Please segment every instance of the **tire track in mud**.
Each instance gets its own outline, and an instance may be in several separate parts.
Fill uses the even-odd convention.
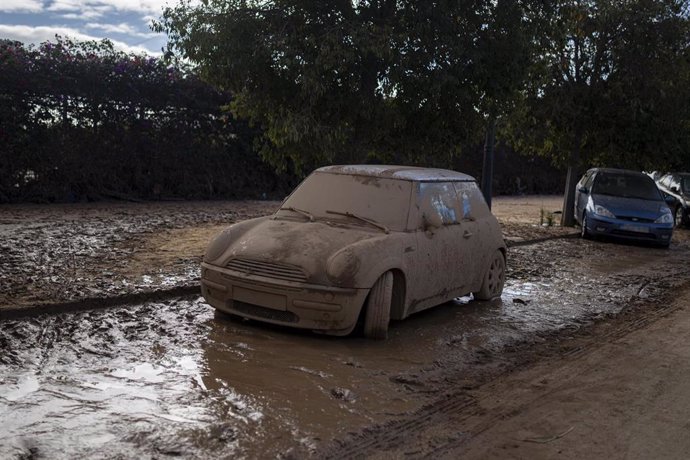
[[[44,304],[28,307],[6,307],[0,308],[0,321],[8,319],[15,319],[47,314],[55,315],[64,313],[120,307],[132,304],[138,304],[146,302],[171,300],[175,298],[196,296],[200,295],[201,290],[198,284],[187,286],[181,286],[168,289],[153,290],[108,297],[96,297],[73,300],[60,303]]]
[[[352,434],[347,440],[337,441],[323,451],[317,453],[316,458],[329,459],[356,459],[368,457],[371,452],[385,450],[404,444],[410,444],[405,442],[411,435],[436,423],[445,421],[448,417],[477,407],[476,399],[465,393],[459,393],[447,397],[421,409],[414,417],[406,418],[391,422],[387,424],[366,429],[358,434]]]
[[[645,328],[683,308],[683,305],[671,302],[658,302],[654,304],[641,304],[636,306],[635,311],[625,313],[617,318],[616,324],[606,323],[593,325],[592,329],[607,328],[611,329],[598,334],[596,330],[585,331],[579,339],[586,341],[583,345],[575,347],[568,351],[551,355],[547,359],[568,359],[561,367],[559,374],[564,376],[565,385],[580,370],[577,364],[577,358],[618,340],[634,332]],[[465,444],[497,423],[523,411],[541,399],[543,395],[539,393],[536,397],[527,399],[516,404],[505,404],[489,410],[481,409],[488,406],[488,397],[474,399],[475,410],[468,411],[459,418],[457,422],[465,422],[474,417],[479,420],[475,423],[462,427],[464,434],[461,438],[435,447],[424,453],[420,458],[456,458],[458,450]],[[682,291],[690,290],[690,281],[686,281],[682,287]],[[406,456],[414,456],[415,452],[405,451]],[[649,311],[644,308],[652,306]]]
[[[533,400],[486,409],[485,398],[478,398],[470,394],[473,390],[498,378],[529,367],[541,361],[559,359],[575,359],[600,347],[646,327],[683,307],[671,301],[675,293],[690,290],[690,274],[687,270],[687,253],[676,254],[663,261],[664,274],[657,266],[643,268],[640,273],[623,272],[608,276],[603,283],[611,286],[632,289],[632,295],[618,297],[615,302],[621,307],[618,312],[582,318],[575,330],[568,328],[536,335],[544,340],[540,343],[530,340],[508,345],[500,350],[485,350],[484,362],[477,363],[480,369],[468,379],[446,379],[445,395],[415,411],[383,424],[371,426],[325,445],[315,451],[314,458],[333,459],[346,459],[380,457],[389,458],[451,458],[466,443],[501,420],[509,418],[534,402]],[[447,376],[456,374],[460,369],[445,368],[438,371]],[[461,383],[465,391],[454,391],[447,386]],[[420,433],[438,433],[424,438]],[[593,243],[585,242],[588,250]]]

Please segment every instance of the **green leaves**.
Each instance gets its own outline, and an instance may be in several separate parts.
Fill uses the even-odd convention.
[[[166,11],[159,28],[168,32],[170,49],[192,62],[206,80],[234,94],[232,113],[263,129],[264,139],[259,144],[263,156],[279,169],[293,165],[304,171],[320,164],[334,162],[386,161],[448,165],[465,146],[481,140],[487,112],[508,110],[526,75],[520,63],[528,57],[529,36],[523,29],[523,3],[471,0],[427,2],[390,0],[319,2],[300,0],[278,0],[265,2],[211,1],[195,6],[184,2]]]
[[[78,42],[60,38],[36,47],[0,40],[0,145],[0,200],[66,200],[95,199],[107,193],[146,198],[165,196],[199,197],[234,196],[256,193],[258,187],[252,182],[276,183],[273,172],[249,150],[255,134],[246,125],[228,117],[220,108],[230,102],[230,96],[207,84],[183,65],[169,65],[161,59],[115,51],[111,42]],[[261,192],[272,193],[274,185],[260,188]]]
[[[543,153],[562,165],[575,161],[583,168],[595,165],[657,170],[689,167],[690,134],[684,127],[690,117],[690,108],[687,103],[690,89],[690,68],[688,64],[689,22],[684,12],[688,2],[671,0],[606,1],[592,0],[562,0],[553,3],[554,8],[542,17],[540,45],[532,71],[534,83],[527,87],[522,109],[514,113],[506,133],[520,149]]]

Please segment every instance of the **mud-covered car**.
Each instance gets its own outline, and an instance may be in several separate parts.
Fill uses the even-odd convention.
[[[396,166],[326,166],[313,172],[289,195],[275,214],[234,224],[219,235],[209,245],[202,264],[202,293],[207,302],[218,310],[247,318],[337,335],[348,335],[360,323],[365,337],[386,338],[390,319],[403,319],[411,314],[470,293],[478,299],[491,299],[501,295],[505,277],[506,249],[498,222],[491,213],[473,177],[454,171]]]

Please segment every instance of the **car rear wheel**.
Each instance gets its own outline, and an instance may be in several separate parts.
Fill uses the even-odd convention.
[[[501,251],[497,250],[493,255],[489,267],[485,273],[481,289],[478,292],[474,293],[474,297],[479,300],[490,300],[500,296],[503,290],[505,279],[505,270],[506,266],[505,261],[505,257]]]
[[[393,284],[393,276],[392,272],[386,272],[376,281],[369,294],[366,307],[363,334],[365,337],[373,339],[385,339],[387,335],[390,318]]]

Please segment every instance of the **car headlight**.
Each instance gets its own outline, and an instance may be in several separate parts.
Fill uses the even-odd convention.
[[[326,269],[329,279],[336,284],[347,284],[348,282],[353,280],[360,267],[360,260],[351,249],[347,248],[339,251],[328,259]]]
[[[610,218],[615,218],[617,217],[606,208],[600,205],[596,205],[594,208],[594,213],[597,215]]]
[[[669,208],[661,208],[663,213],[660,217],[655,220],[655,223],[666,224],[671,224],[675,221],[674,220],[673,216]]]

